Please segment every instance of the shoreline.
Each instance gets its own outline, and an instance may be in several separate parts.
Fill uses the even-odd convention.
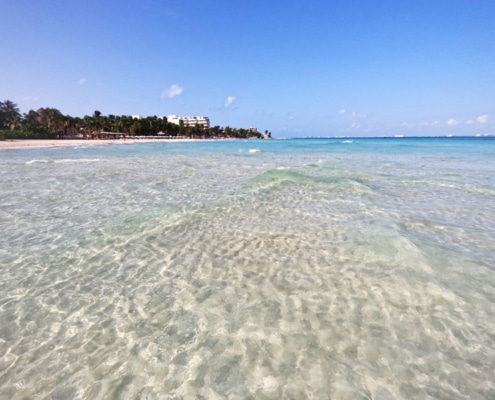
[[[45,148],[62,147],[94,146],[106,145],[144,143],[161,142],[170,142],[174,143],[181,142],[190,142],[205,141],[205,139],[131,139],[128,138],[124,139],[94,140],[65,140],[61,139],[57,140],[51,139],[18,139],[4,140],[0,141],[0,150],[38,149]]]

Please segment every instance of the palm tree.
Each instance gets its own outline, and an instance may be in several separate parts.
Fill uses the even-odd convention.
[[[40,122],[40,115],[36,112],[37,111],[31,110],[26,114],[24,114],[23,119],[23,124],[25,128],[29,129],[33,129],[41,125]]]
[[[95,130],[99,130],[98,131],[102,130],[102,121],[101,112],[97,110],[95,110],[92,117],[94,122]]]
[[[141,135],[142,129],[142,125],[141,120],[137,119],[133,119],[129,127],[129,132],[133,135],[137,135],[137,136]]]
[[[0,127],[6,127],[12,130],[19,126],[20,122],[21,115],[18,106],[10,100],[6,100],[5,102],[0,102]]]
[[[61,130],[63,127],[63,123],[64,117],[62,113],[57,109],[55,108],[44,108],[43,111],[43,115],[45,122],[46,126],[50,129],[55,130]]]

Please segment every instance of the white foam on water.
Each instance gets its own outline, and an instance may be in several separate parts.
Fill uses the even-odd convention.
[[[74,159],[57,159],[53,161],[54,163],[59,164],[81,163],[90,163],[99,162],[103,160],[97,158],[93,159],[79,158],[81,159],[78,158]]]

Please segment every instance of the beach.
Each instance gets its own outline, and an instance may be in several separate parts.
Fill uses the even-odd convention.
[[[0,150],[7,149],[43,148],[60,147],[89,146],[111,145],[118,144],[146,143],[159,142],[188,142],[200,140],[201,139],[145,139],[125,138],[127,139],[91,140],[78,140],[80,139],[71,140],[0,140]]]
[[[199,141],[169,144],[167,140],[121,146],[77,145],[65,140],[70,147],[40,147],[1,152],[0,158],[0,293],[0,398],[19,400],[27,398],[92,399],[116,398],[301,399],[402,399],[423,398],[456,399],[495,399],[495,254],[492,247],[495,234],[495,148],[491,139],[345,139]]]

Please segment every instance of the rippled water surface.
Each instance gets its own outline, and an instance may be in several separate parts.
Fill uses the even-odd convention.
[[[32,150],[5,150],[0,155],[0,399],[169,399],[241,399],[409,399],[413,398],[466,399],[495,399],[495,140],[424,139],[362,140],[241,141],[206,143],[163,143]]]

